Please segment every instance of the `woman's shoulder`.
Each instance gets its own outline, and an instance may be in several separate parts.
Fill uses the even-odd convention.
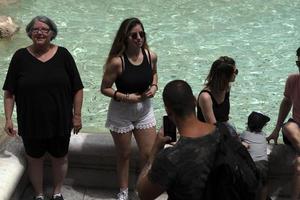
[[[29,47],[24,47],[17,49],[15,52],[15,54],[21,54],[26,52],[27,50],[28,52],[27,48]]]
[[[290,74],[287,79],[287,82],[295,82],[300,80],[300,74],[298,73],[293,73],[295,74]]]
[[[206,100],[207,98],[207,100],[210,99],[211,99],[211,91],[207,88],[205,88],[201,90],[199,94],[199,99],[202,98],[200,99]]]
[[[156,61],[157,59],[157,54],[153,51],[149,49],[145,49],[143,50],[150,54],[151,59],[152,61]]]
[[[57,51],[70,54],[69,50],[65,47],[56,45],[53,46],[58,49],[57,50]]]
[[[114,57],[109,61],[108,65],[119,66],[123,65],[122,64],[122,61],[123,57],[119,56],[118,57]]]
[[[151,56],[152,57],[153,57],[157,58],[157,54],[153,51],[149,49],[145,51],[149,51],[149,52]]]
[[[105,68],[112,72],[121,72],[122,70],[121,71],[122,67],[122,61],[123,63],[122,59],[123,59],[120,55],[119,57],[115,57],[111,58],[111,60],[106,64]]]
[[[23,47],[18,49],[17,49],[13,55],[13,58],[19,58],[24,56],[27,55],[28,52],[27,47]]]

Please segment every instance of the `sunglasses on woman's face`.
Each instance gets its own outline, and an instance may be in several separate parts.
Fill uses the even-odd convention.
[[[238,69],[235,69],[234,74],[237,75],[238,75],[238,71],[239,73]]]
[[[138,33],[140,37],[140,38],[144,38],[145,36],[145,32],[143,31],[139,31],[141,32],[136,32],[130,33],[130,35],[129,36],[133,39],[137,39],[138,37]]]

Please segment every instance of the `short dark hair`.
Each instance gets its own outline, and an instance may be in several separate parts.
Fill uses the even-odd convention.
[[[252,132],[261,132],[262,128],[270,121],[270,118],[262,113],[253,111],[248,117],[248,123],[247,121],[248,127],[248,129]]]
[[[31,32],[33,27],[35,23],[35,22],[39,21],[44,23],[48,25],[50,29],[53,33],[53,35],[51,39],[51,40],[55,39],[55,36],[56,38],[58,32],[56,24],[51,19],[46,16],[37,16],[33,18],[26,27],[26,32],[29,38],[31,38],[32,33]]]
[[[164,104],[174,112],[178,117],[183,118],[191,114],[195,113],[195,109],[196,103],[195,97],[189,84],[186,82],[182,80],[174,80],[170,82],[164,87],[163,94],[162,93]]]
[[[299,47],[296,52],[296,54],[299,58],[300,56],[300,47]]]

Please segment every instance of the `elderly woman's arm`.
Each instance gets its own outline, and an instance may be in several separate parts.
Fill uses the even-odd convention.
[[[81,111],[83,99],[83,89],[79,89],[81,90],[76,91],[74,95],[73,106],[73,113],[74,111],[73,118],[73,128],[74,134],[77,134],[80,130],[82,127],[81,115]]]
[[[11,136],[15,136],[16,134],[16,130],[14,130],[13,125],[12,119],[12,115],[14,107],[15,99],[14,95],[10,92],[6,90],[4,92],[4,104],[5,118],[6,120],[5,124],[5,128],[4,129],[7,134]]]

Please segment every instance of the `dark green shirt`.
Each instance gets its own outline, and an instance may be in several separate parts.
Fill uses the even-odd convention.
[[[199,138],[194,138],[180,137],[180,138],[174,147],[163,149],[157,156],[154,161],[148,176],[150,181],[158,184],[164,188],[167,192],[170,200],[187,200],[201,199],[204,191],[207,178],[213,165],[213,162],[215,157],[216,147],[219,140],[219,133],[216,129],[213,133]]]

